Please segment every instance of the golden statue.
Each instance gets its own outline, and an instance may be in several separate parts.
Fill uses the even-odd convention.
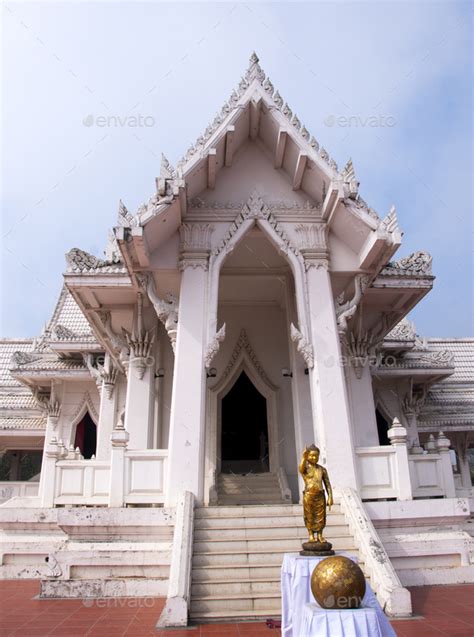
[[[305,486],[303,493],[303,500],[304,522],[309,534],[309,542],[304,543],[301,555],[331,555],[335,553],[331,551],[332,545],[323,537],[323,531],[326,525],[326,500],[325,489],[327,493],[327,505],[330,509],[333,504],[333,494],[327,471],[324,467],[318,464],[320,451],[314,444],[309,447],[305,447],[299,467]]]

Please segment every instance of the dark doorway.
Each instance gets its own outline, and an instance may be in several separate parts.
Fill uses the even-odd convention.
[[[76,428],[76,432],[74,446],[75,450],[78,446],[81,452],[81,453],[85,459],[89,459],[96,454],[96,426],[88,412],[87,411],[83,419],[78,424]]]
[[[389,445],[390,441],[387,433],[390,426],[388,422],[378,409],[376,411],[376,419],[378,432],[379,444],[382,445]]]
[[[265,472],[269,470],[267,411],[265,397],[261,395],[246,374],[242,372],[234,385],[222,401],[222,423],[221,472],[228,473]]]

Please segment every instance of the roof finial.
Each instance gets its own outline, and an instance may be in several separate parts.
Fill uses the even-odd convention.
[[[256,53],[257,52],[253,51],[250,57],[249,61],[251,65],[256,64],[259,62],[259,58]]]
[[[168,179],[172,179],[174,176],[175,172],[173,167],[170,163],[166,156],[162,153],[161,157],[160,176],[161,178]]]

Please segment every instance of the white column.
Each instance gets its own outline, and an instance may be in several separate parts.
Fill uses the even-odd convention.
[[[205,396],[206,374],[204,363],[205,337],[207,322],[207,297],[208,279],[207,254],[200,259],[195,255],[193,259],[182,261],[182,275],[180,291],[178,328],[177,333],[170,420],[168,472],[166,506],[175,506],[184,491],[192,492],[198,501],[202,501],[203,491],[205,432]]]
[[[96,459],[105,460],[110,459],[111,449],[111,436],[116,417],[116,408],[118,389],[116,386],[118,371],[113,368],[113,364],[108,354],[106,354],[106,358],[102,374],[102,382],[100,394],[100,400],[99,419],[97,435]]]
[[[150,449],[152,445],[153,414],[154,410],[155,365],[155,342],[154,344],[156,317],[153,309],[148,311],[149,330],[145,330],[142,306],[142,294],[139,292],[134,323],[134,328],[131,335],[127,335],[130,349],[130,357],[128,366],[125,414],[125,428],[130,433],[129,449]]]
[[[356,446],[378,446],[379,442],[372,384],[372,377],[369,363],[367,359],[364,365],[357,368],[351,364],[347,368],[348,393],[350,398],[351,418],[353,425],[353,430],[354,442]]]
[[[331,479],[336,488],[354,487],[356,483],[355,455],[353,451],[353,444],[348,400],[342,363],[340,342],[335,313],[332,289],[326,260],[320,259],[306,259],[308,296],[311,341],[314,349],[315,364],[309,373],[313,407],[313,420],[316,443],[321,447],[321,462],[326,464]]]

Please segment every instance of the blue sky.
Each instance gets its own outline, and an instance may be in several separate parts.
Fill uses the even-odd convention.
[[[109,228],[114,225],[119,197],[132,212],[153,193],[162,150],[174,164],[217,113],[244,71],[251,51],[256,50],[265,71],[293,110],[342,167],[351,156],[361,183],[360,193],[383,217],[394,203],[405,234],[399,257],[421,248],[433,254],[435,288],[410,315],[419,333],[428,336],[471,336],[473,323],[472,262],[472,5],[460,2],[272,3],[23,3],[7,2],[2,5],[2,164],[1,171],[2,251],[2,336],[37,335],[50,316],[61,285],[65,252],[77,246],[101,257]],[[88,117],[140,115],[154,119],[154,126],[85,126],[84,119]]]

